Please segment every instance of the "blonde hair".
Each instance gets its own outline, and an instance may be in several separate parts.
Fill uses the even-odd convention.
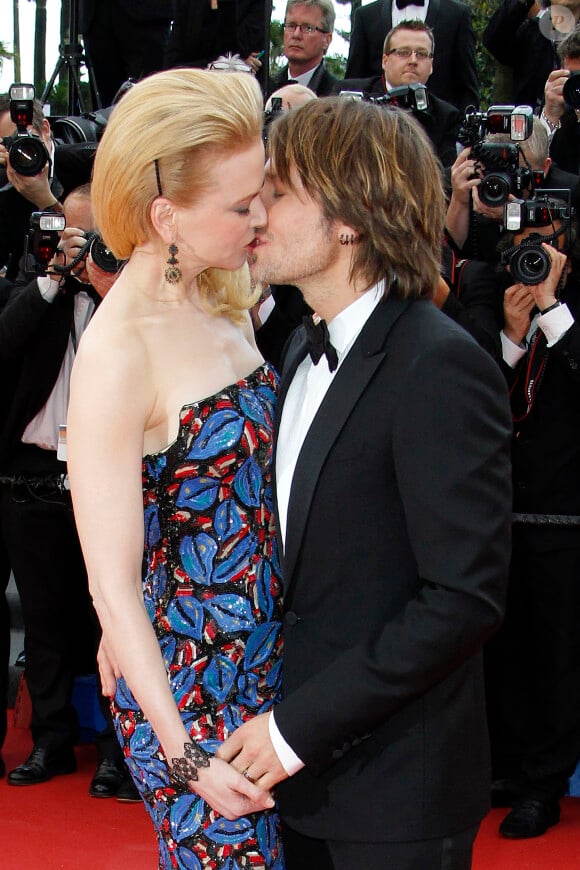
[[[212,186],[211,165],[218,159],[250,146],[260,139],[262,124],[262,100],[259,88],[254,78],[244,73],[232,73],[226,76],[195,69],[176,69],[148,77],[127,92],[113,111],[95,157],[92,191],[95,220],[106,244],[118,259],[128,259],[135,248],[153,238],[156,234],[151,221],[151,204],[161,194],[180,207],[195,204]],[[255,294],[250,289],[248,271],[246,266],[235,273],[209,267],[198,279],[203,305],[212,312],[228,314],[236,319],[236,312],[252,306]]]
[[[384,278],[391,293],[403,297],[430,298],[439,278],[445,210],[445,200],[439,163],[424,131],[405,111],[337,97],[311,101],[299,109],[280,115],[271,127],[269,149],[275,171],[283,183],[293,187],[291,171],[295,170],[306,193],[320,205],[326,220],[344,222],[355,230],[359,237],[354,249],[350,276],[366,282],[369,287]]]

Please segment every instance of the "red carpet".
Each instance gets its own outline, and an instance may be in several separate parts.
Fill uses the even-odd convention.
[[[88,786],[96,764],[93,746],[82,746],[77,749],[78,773],[68,776],[63,776],[38,786],[18,788],[8,786],[5,779],[0,780],[0,869],[5,870],[157,870],[155,837],[149,819],[142,805],[120,803],[115,800],[99,800],[88,797]],[[497,827],[507,810],[493,810],[485,820],[476,844],[473,870],[580,870],[580,798],[567,798],[562,803],[562,821],[542,837],[527,841],[505,841],[497,835]],[[3,753],[8,771],[25,759],[31,748],[29,731],[10,728]]]

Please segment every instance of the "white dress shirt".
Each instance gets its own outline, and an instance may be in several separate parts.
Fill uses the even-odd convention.
[[[517,345],[501,331],[502,354],[504,362],[513,369],[519,361],[525,354],[538,328],[542,330],[547,340],[547,348],[552,347],[574,323],[574,318],[566,304],[562,303],[561,305],[542,315],[538,313],[532,318],[527,336],[523,345]]]
[[[334,378],[370,316],[382,298],[385,284],[381,281],[342,311],[328,325],[330,339],[338,354],[338,368],[330,373],[326,358],[322,357],[316,366],[308,354],[297,369],[285,399],[278,436],[276,452],[276,487],[280,533],[285,546],[286,541],[288,509],[294,474],[299,455],[310,427]],[[278,728],[273,714],[269,719],[269,731],[273,746],[286,772],[291,776],[305,765],[285,741]]]
[[[392,27],[395,27],[403,21],[418,20],[425,22],[429,6],[429,0],[425,0],[425,5],[419,5],[411,4],[403,9],[398,9],[395,0],[392,1]]]

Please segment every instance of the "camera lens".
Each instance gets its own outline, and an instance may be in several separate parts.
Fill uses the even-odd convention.
[[[563,85],[563,97],[566,104],[576,109],[580,108],[580,73],[572,73]]]
[[[535,285],[540,283],[545,280],[549,273],[551,268],[551,261],[549,256],[539,243],[521,247],[515,251],[510,260],[510,265],[511,273],[516,281],[525,285]]]
[[[95,236],[90,246],[90,254],[95,265],[103,271],[111,274],[118,272],[121,264],[107,247],[100,236]]]
[[[41,172],[48,160],[48,153],[44,144],[41,140],[33,136],[23,136],[16,139],[9,151],[9,158],[12,168],[20,175],[27,177],[34,176]]]
[[[508,198],[511,191],[511,177],[506,173],[496,172],[486,174],[478,188],[478,192],[481,202],[491,207],[504,205]]]

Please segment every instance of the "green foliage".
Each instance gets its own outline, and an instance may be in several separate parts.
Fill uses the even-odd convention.
[[[52,90],[48,97],[47,102],[51,105],[51,115],[68,115],[68,85],[65,76],[62,76]],[[85,105],[90,107],[92,104],[90,89],[88,82],[82,81],[80,83],[81,91],[85,101]]]
[[[494,101],[494,85],[496,74],[496,62],[483,46],[482,41],[482,36],[489,20],[500,4],[501,0],[464,0],[471,7],[473,14],[473,24],[477,39],[476,52],[477,67],[480,85],[480,104],[482,108],[488,108]]]

